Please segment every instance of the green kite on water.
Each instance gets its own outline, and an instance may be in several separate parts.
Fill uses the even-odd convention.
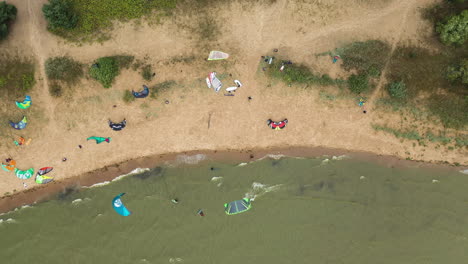
[[[86,139],[89,140],[96,140],[96,144],[101,144],[99,143],[105,142],[110,143],[111,139],[110,137],[97,137],[93,136]]]

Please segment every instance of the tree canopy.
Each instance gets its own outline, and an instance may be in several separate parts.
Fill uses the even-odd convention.
[[[70,2],[65,0],[49,0],[49,4],[44,4],[42,10],[45,17],[48,22],[48,26],[50,30],[63,29],[71,29],[75,28],[78,22],[78,17],[73,11],[72,6]]]
[[[5,39],[7,36],[9,32],[9,25],[16,17],[17,12],[17,8],[14,5],[6,4],[6,2],[0,2],[0,40]]]
[[[438,23],[436,30],[440,35],[440,38],[443,43],[447,45],[454,44],[462,45],[468,38],[468,10],[464,10],[461,14],[449,17],[446,23]]]

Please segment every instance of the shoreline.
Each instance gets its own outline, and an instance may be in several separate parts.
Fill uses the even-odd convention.
[[[468,169],[468,166],[457,166],[441,162],[433,162],[410,160],[402,159],[396,156],[385,155],[368,152],[318,147],[296,147],[278,148],[273,147],[269,148],[247,149],[205,150],[196,150],[173,153],[158,154],[127,160],[111,165],[87,172],[83,174],[64,179],[58,180],[45,185],[39,185],[23,191],[0,197],[0,214],[11,211],[22,206],[43,202],[54,198],[60,193],[69,190],[78,190],[84,187],[89,187],[95,184],[110,181],[122,175],[127,174],[138,168],[152,168],[173,162],[186,165],[195,165],[200,163],[213,161],[224,162],[248,162],[258,160],[266,157],[269,155],[282,155],[286,157],[294,157],[315,158],[329,156],[339,156],[344,155],[354,160],[361,161],[373,162],[381,166],[395,168],[437,168],[454,170],[459,171]],[[207,157],[202,160],[198,160],[194,163],[177,161],[177,157],[187,156],[191,156],[201,154]]]

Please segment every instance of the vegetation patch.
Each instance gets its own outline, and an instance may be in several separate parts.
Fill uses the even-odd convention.
[[[377,40],[371,40],[363,42],[355,42],[335,50],[334,53],[342,58],[342,67],[348,71],[355,70],[361,74],[365,74],[371,77],[379,77],[386,62],[391,49],[388,43]]]
[[[50,95],[57,98],[62,96],[63,94],[63,90],[61,86],[57,83],[54,83],[50,85],[49,90]]]
[[[47,77],[52,80],[56,80],[63,81],[70,84],[76,83],[83,75],[83,69],[82,64],[76,61],[69,57],[63,56],[65,57],[58,57],[48,58],[45,63],[45,69]]]
[[[264,63],[264,68],[267,75],[273,78],[279,79],[290,85],[294,83],[312,85],[320,85],[324,86],[329,85],[339,85],[344,83],[346,81],[339,79],[333,79],[329,76],[325,74],[324,75],[320,75],[313,72],[307,67],[303,65],[291,64],[287,60],[273,59],[271,64]],[[284,66],[283,71],[279,70]]]
[[[369,91],[369,82],[368,75],[364,73],[363,73],[356,75],[354,74],[349,77],[348,82],[349,89],[354,93],[359,94],[367,91],[368,89]]]
[[[8,4],[4,1],[0,2],[0,40],[4,39],[8,36],[9,32],[9,28],[11,24],[16,18],[17,13],[17,9],[14,5]]]
[[[78,15],[74,12],[73,7],[71,2],[67,0],[49,0],[49,3],[44,5],[42,9],[44,16],[48,23],[48,29],[54,33],[58,33],[62,30],[69,30],[73,29],[77,26],[78,20]]]
[[[115,78],[119,73],[121,68],[129,68],[134,58],[133,56],[124,56],[118,55],[120,56],[103,57],[96,60],[94,64],[90,67],[89,72],[90,76],[98,81],[102,84],[104,88],[110,88]]]
[[[436,32],[439,33],[440,39],[444,44],[449,45],[455,44],[456,45],[461,45],[465,43],[468,38],[468,10],[464,10],[459,14],[448,17],[446,22],[438,22],[436,28]]]
[[[132,19],[137,19],[145,15],[149,15],[153,12],[167,12],[175,8],[177,0],[101,0],[97,1],[93,0],[49,0],[50,5],[61,7],[47,12],[47,13],[56,14],[51,21],[56,21],[58,26],[54,26],[51,31],[56,34],[73,41],[89,41],[105,39],[109,37],[107,34],[111,28],[113,21],[128,21]],[[43,12],[47,18],[46,11]],[[50,25],[50,19],[48,19]]]
[[[35,71],[33,63],[26,59],[15,56],[11,56],[4,54],[0,54],[0,61],[3,61],[0,64],[0,93],[2,96],[15,97],[19,97],[23,96],[32,89],[35,83]]]
[[[141,73],[144,80],[151,81],[153,77],[152,65],[148,65],[150,64],[146,65],[142,68],[142,72]]]
[[[134,101],[135,99],[135,98],[132,93],[131,91],[127,90],[126,89],[123,96],[123,100],[125,103],[129,103]]]
[[[414,130],[404,130],[406,131],[390,128],[390,127],[373,124],[372,123],[372,127],[377,131],[382,131],[393,134],[395,137],[400,138],[408,139],[413,140],[420,140],[424,138],[416,131]]]
[[[159,83],[150,88],[150,97],[156,100],[159,94],[168,90],[178,84],[173,80],[169,80],[161,83]]]

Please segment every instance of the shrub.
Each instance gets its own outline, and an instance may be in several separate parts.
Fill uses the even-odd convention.
[[[119,73],[119,67],[117,62],[114,58],[110,57],[102,57],[97,60],[91,67],[89,71],[90,75],[95,79],[99,81],[106,88],[110,88],[114,79]]]
[[[4,87],[5,86],[7,82],[7,78],[2,76],[0,76],[0,88]]]
[[[461,14],[452,16],[448,19],[446,23],[438,23],[436,30],[440,35],[440,38],[443,43],[447,45],[455,44],[462,45],[468,38],[468,10],[464,10]]]
[[[114,59],[120,68],[124,68],[128,69],[131,65],[134,59],[134,56],[121,55],[117,55],[115,56],[111,56],[110,58]]]
[[[62,88],[59,84],[53,83],[55,84],[52,84],[49,88],[49,92],[51,96],[56,97],[61,97],[63,93]]]
[[[366,74],[371,77],[377,77],[379,76],[388,57],[391,48],[388,43],[377,40],[370,40],[363,42],[355,42],[345,46],[336,50],[336,53],[340,54],[343,61],[341,65],[344,69],[348,71],[354,69],[361,74]]]
[[[129,103],[135,100],[135,98],[132,93],[131,91],[127,90],[124,93],[123,97],[123,101],[127,103]]]
[[[400,82],[393,82],[387,85],[387,88],[390,95],[395,98],[401,99],[406,98],[407,94],[407,91],[405,83],[402,81],[398,81]]]
[[[459,65],[455,66],[448,66],[446,76],[448,80],[455,82],[455,81],[459,81],[464,84],[468,84],[468,59],[464,59]]]
[[[153,78],[152,73],[152,67],[151,65],[147,65],[142,68],[142,76],[145,80],[149,81]]]
[[[45,63],[45,68],[46,74],[49,79],[65,81],[65,82],[72,83],[78,80],[83,74],[82,64],[73,60],[72,58],[68,57],[55,57],[53,58],[48,58]]]
[[[34,85],[35,84],[34,73],[27,73],[22,75],[22,88],[25,92],[30,90]]]
[[[45,17],[48,22],[48,26],[52,31],[58,29],[72,29],[76,27],[78,20],[78,16],[73,12],[72,6],[70,2],[65,0],[49,0],[49,4],[44,4],[42,10]]]
[[[8,28],[10,23],[16,18],[17,10],[15,6],[14,5],[6,4],[6,2],[0,2],[0,40],[5,39],[7,36],[9,32]]]
[[[350,76],[348,80],[349,89],[353,92],[358,94],[364,92],[368,90],[369,88],[368,76],[366,74],[362,74],[356,75],[354,74]]]

